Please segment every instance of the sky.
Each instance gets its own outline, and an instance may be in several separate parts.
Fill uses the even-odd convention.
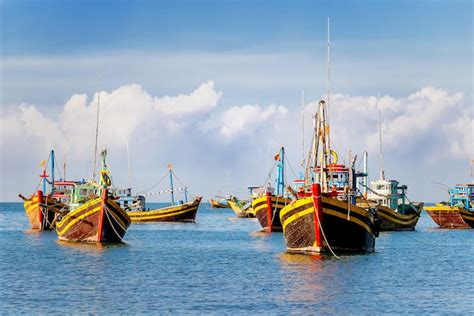
[[[179,179],[189,186],[192,194],[209,198],[216,194],[232,193],[245,198],[247,185],[263,185],[272,163],[272,158],[281,146],[285,146],[288,159],[287,178],[291,181],[301,170],[300,164],[311,137],[311,116],[318,101],[326,96],[327,18],[330,17],[330,118],[333,146],[346,163],[349,150],[359,155],[368,150],[370,179],[378,178],[379,158],[377,95],[381,109],[385,175],[408,185],[409,199],[430,202],[446,199],[446,190],[433,182],[449,186],[472,181],[470,160],[473,155],[473,1],[233,1],[148,1],[2,0],[0,4],[0,88],[1,122],[0,201],[17,201],[16,193],[31,194],[39,182],[40,163],[54,148],[59,166],[66,162],[66,177],[75,179],[90,178],[92,174],[96,109],[100,94],[99,147],[108,149],[108,160],[115,186],[126,187],[130,182],[135,192],[146,190],[163,177],[168,163],[172,163]],[[168,183],[161,183],[153,189],[163,189]],[[65,172],[59,167],[58,176]]]

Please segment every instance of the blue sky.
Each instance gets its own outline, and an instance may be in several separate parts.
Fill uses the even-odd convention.
[[[7,1],[0,2],[1,64],[0,100],[3,112],[16,112],[21,104],[31,104],[53,122],[59,121],[65,103],[75,94],[86,94],[90,103],[95,92],[101,89],[110,93],[125,85],[137,84],[153,97],[189,95],[201,85],[212,80],[214,86],[206,85],[211,92],[222,92],[221,96],[209,101],[206,96],[209,91],[200,92],[209,110],[207,116],[200,116],[195,129],[213,130],[211,122],[225,119],[228,110],[237,107],[247,114],[245,105],[253,105],[271,111],[270,105],[283,106],[295,117],[299,108],[301,90],[305,91],[307,102],[317,100],[325,92],[326,18],[331,17],[331,92],[344,94],[351,102],[380,93],[408,103],[408,97],[427,86],[449,92],[446,100],[456,99],[455,94],[459,92],[464,95],[458,107],[472,117],[472,90],[473,66],[472,57],[473,1],[174,1]],[[227,153],[248,141],[249,135],[242,135],[222,144],[201,136],[204,152],[213,152],[217,157],[212,164],[222,173],[229,169],[251,168],[251,161],[237,162]],[[433,168],[451,165],[440,176],[450,183],[466,181],[465,161],[455,156],[434,162],[427,157],[419,160]],[[424,176],[408,175],[407,180],[419,198],[429,198],[430,189],[418,187],[418,181],[428,181],[428,169]],[[393,149],[386,162],[396,173],[404,174],[399,161],[417,161]],[[447,141],[429,137],[430,131],[415,146],[429,152],[436,146],[451,146]],[[12,151],[2,159],[2,183],[6,180],[10,161],[20,162]],[[249,176],[237,183],[240,188],[259,179]],[[12,198],[14,191],[24,188],[19,184],[2,196],[3,200]],[[207,194],[216,191],[216,186],[207,185],[203,190]],[[262,142],[262,153],[274,145]],[[298,140],[286,140],[289,146],[297,147]],[[4,129],[1,136],[8,139],[10,131]],[[140,133],[134,130],[128,137],[139,137]],[[284,111],[276,110],[271,115],[282,115]],[[26,121],[12,114],[12,120]],[[35,142],[34,138],[27,138],[23,142]],[[268,130],[270,136],[278,133]],[[233,161],[230,167],[225,161]],[[399,149],[405,141],[400,140]]]

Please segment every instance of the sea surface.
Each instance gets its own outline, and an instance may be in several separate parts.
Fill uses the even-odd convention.
[[[0,203],[0,314],[7,314],[289,314],[453,314],[474,314],[474,230],[439,230],[424,212],[415,232],[382,233],[376,242],[375,254],[334,257],[292,255],[285,253],[282,233],[265,234],[256,232],[261,228],[256,220],[235,218],[231,210],[212,210],[208,204],[200,205],[196,224],[178,224],[164,223],[132,225],[125,236],[126,244],[113,246],[75,245],[58,242],[55,232],[28,233],[28,222],[21,203]]]

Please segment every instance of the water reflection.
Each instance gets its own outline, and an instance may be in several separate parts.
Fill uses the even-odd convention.
[[[57,240],[57,244],[61,246],[67,247],[72,250],[81,253],[93,255],[102,255],[106,251],[110,249],[119,248],[129,246],[125,243],[80,243],[72,242]]]

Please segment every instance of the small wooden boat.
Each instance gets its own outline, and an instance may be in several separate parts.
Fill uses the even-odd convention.
[[[284,197],[281,195],[274,195],[270,193],[272,192],[267,192],[265,196],[261,196],[256,198],[252,201],[252,207],[255,211],[255,214],[258,220],[264,231],[269,232],[282,232],[283,230],[280,218],[280,211],[287,205],[291,203],[291,199]]]
[[[285,196],[284,168],[285,166],[285,150],[282,146],[275,158],[275,163],[272,169],[274,169],[277,165],[276,188],[276,192],[269,186],[265,188],[261,187],[259,191],[255,191],[256,196],[252,201],[252,207],[259,222],[263,230],[267,232],[282,232],[282,227],[280,219],[280,212],[282,208],[291,202],[291,199]],[[271,170],[269,174],[273,173]]]
[[[196,214],[200,203],[202,198],[197,196],[193,201],[186,203],[171,206],[147,211],[137,212],[130,211],[128,213],[133,223],[154,222],[195,222]]]
[[[469,228],[474,228],[474,184],[460,184],[448,190],[450,198],[448,203],[439,203],[434,206],[426,206],[425,210],[440,228],[458,229]]]
[[[248,201],[240,201],[236,199],[233,200],[231,199],[228,200],[229,205],[234,212],[238,218],[251,218],[255,217],[255,214],[253,209]]]
[[[50,196],[44,196],[41,190],[27,198],[20,194],[18,196],[24,200],[24,208],[28,217],[30,224],[32,230],[42,231],[47,230],[55,230],[55,221],[56,215],[66,206],[56,199]]]
[[[133,223],[156,222],[195,222],[197,210],[202,199],[201,197],[195,197],[192,202],[187,202],[187,187],[174,189],[174,181],[175,175],[171,164],[168,165],[168,170],[170,182],[170,189],[157,192],[146,193],[145,196],[166,193],[170,193],[171,197],[171,206],[151,210],[135,211],[131,211],[127,212]],[[175,203],[175,191],[183,191],[185,202],[181,201],[180,203]]]
[[[101,243],[106,242],[118,242],[122,241],[127,229],[130,225],[131,221],[127,214],[114,200],[114,198],[108,195],[108,190],[104,189],[100,197],[93,198],[66,214],[62,218],[56,225],[56,229],[58,234],[59,240],[64,241]]]
[[[51,151],[47,161],[42,161],[41,164],[43,171],[40,176],[43,189],[38,191],[27,198],[21,194],[17,194],[24,202],[24,208],[30,223],[31,229],[35,231],[54,230],[55,226],[55,220],[57,215],[65,206],[57,196],[54,178],[54,169],[55,161],[54,150]],[[48,165],[51,167],[49,176],[46,171]],[[49,187],[49,194],[47,191]]]
[[[210,203],[212,208],[229,208],[229,204],[227,200],[223,199],[218,200],[216,199],[210,199],[209,202]]]

